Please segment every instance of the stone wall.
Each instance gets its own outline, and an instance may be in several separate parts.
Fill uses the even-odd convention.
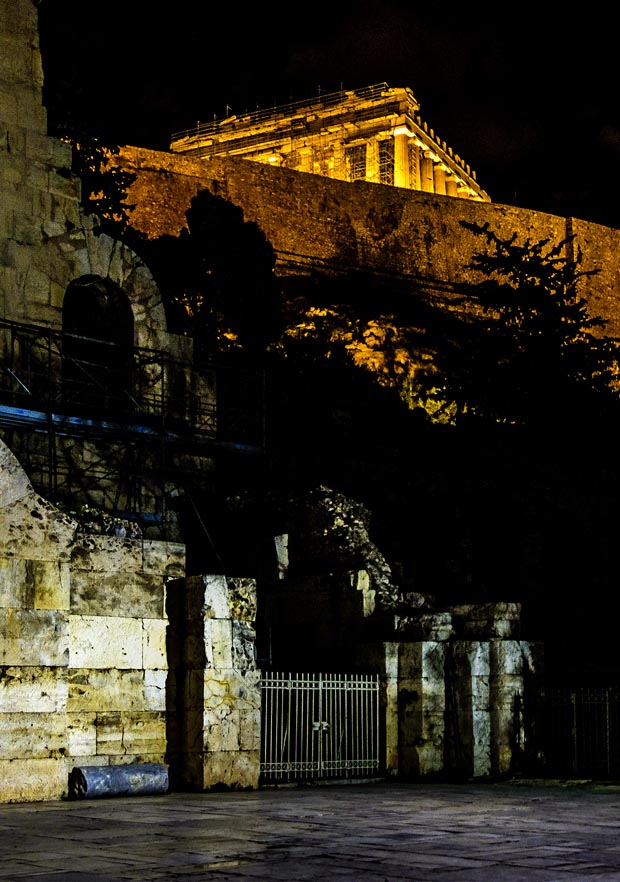
[[[257,223],[279,256],[276,271],[281,275],[362,270],[398,277],[427,290],[442,290],[467,276],[467,264],[481,243],[460,222],[488,223],[495,232],[508,238],[515,232],[521,241],[547,239],[556,244],[572,233],[584,256],[584,269],[598,269],[598,274],[585,283],[592,309],[609,320],[609,333],[620,334],[620,265],[617,259],[620,231],[576,219],[568,219],[506,205],[482,203],[363,182],[348,183],[232,157],[195,159],[133,147],[124,147],[117,162],[138,174],[129,198],[138,205],[131,218],[132,225],[149,236],[178,235],[186,225],[185,214],[193,197],[204,189],[241,207],[246,221]]]
[[[58,799],[67,794],[68,775],[73,766],[165,761],[167,752],[166,713],[166,686],[167,672],[165,599],[167,580],[184,574],[184,545],[82,534],[76,521],[63,514],[35,493],[22,469],[6,446],[0,442],[0,802]]]

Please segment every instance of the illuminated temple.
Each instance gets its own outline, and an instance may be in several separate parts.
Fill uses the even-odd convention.
[[[477,182],[475,171],[418,116],[420,105],[409,88],[391,88],[384,83],[360,89],[324,94],[314,99],[198,123],[194,128],[174,134],[171,140],[171,151],[196,157],[240,156],[251,160],[346,181],[365,181],[472,200],[489,202],[490,198]]]

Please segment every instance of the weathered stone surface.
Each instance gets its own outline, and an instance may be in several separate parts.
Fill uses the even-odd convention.
[[[204,623],[204,634],[206,661],[207,667],[232,669],[232,622],[228,619],[217,619],[206,619]]]
[[[67,713],[67,739],[68,755],[72,757],[91,757],[97,754],[96,712],[92,711],[90,712]]]
[[[244,623],[250,625],[254,623],[257,611],[256,582],[254,579],[232,578],[227,580],[229,615],[234,621]]]
[[[97,711],[103,712],[112,711],[140,711],[154,709],[147,706],[145,672],[141,670],[124,670],[112,669],[78,670],[70,668],[68,672],[68,688],[67,711],[72,712]]]
[[[116,712],[114,713],[98,713],[96,719],[97,754],[101,755],[116,756],[128,754],[135,755],[159,755],[162,762],[166,749],[165,713],[159,712]]]
[[[33,713],[60,713],[66,710],[68,693],[67,672],[65,667],[16,667],[0,667],[0,714],[22,712],[26,710]]]
[[[31,713],[17,712],[15,713],[0,713],[0,759],[39,758],[57,757],[65,754],[66,746],[66,713]]]
[[[119,616],[130,614],[134,617],[162,618],[164,614],[164,586],[161,576],[151,575],[128,571],[95,574],[86,570],[72,571],[71,594],[71,612],[78,615]]]
[[[451,607],[449,611],[453,619],[455,630],[460,637],[478,640],[492,639],[496,637],[508,639],[515,639],[519,638],[521,609],[519,604],[513,603],[489,603],[485,604],[470,604]]]
[[[68,665],[69,655],[69,626],[67,613],[61,611],[0,609],[0,664],[10,666],[40,666],[61,667]]]
[[[143,626],[141,620],[133,618],[81,616],[70,615],[69,620],[69,634],[70,644],[69,663],[71,668],[139,669],[143,668]]]
[[[153,574],[161,576],[166,580],[180,578],[185,575],[185,544],[145,540],[142,542],[143,564],[143,571],[147,574]]]
[[[191,781],[196,781],[199,789],[207,791],[214,788],[227,787],[233,790],[248,789],[256,789],[258,785],[260,762],[259,751],[220,751],[189,757],[188,766]]]
[[[13,760],[0,760],[0,801],[5,803],[20,802],[32,802],[56,800],[61,799],[67,792],[67,761],[63,758],[21,758]]]
[[[143,562],[142,547],[140,542],[119,539],[113,536],[108,536],[85,534],[79,534],[72,549],[71,560],[71,567],[77,579],[80,569],[92,574],[103,574],[109,576],[117,574],[138,573],[142,572]]]
[[[0,607],[35,609],[69,609],[70,575],[67,562],[42,560],[28,560],[16,558],[0,558]]]
[[[143,621],[143,637],[142,668],[151,670],[167,668],[166,642],[167,634],[167,622],[162,619],[157,619],[145,618]]]

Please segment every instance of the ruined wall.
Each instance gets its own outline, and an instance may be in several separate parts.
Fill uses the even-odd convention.
[[[554,244],[575,233],[575,247],[583,248],[584,268],[601,270],[587,285],[593,310],[610,320],[609,333],[620,334],[620,266],[617,259],[620,231],[576,219],[567,219],[515,207],[475,202],[358,181],[352,184],[235,158],[193,159],[126,146],[117,161],[139,175],[131,190],[130,201],[138,204],[130,223],[150,236],[177,235],[186,226],[185,213],[193,196],[203,188],[243,208],[245,221],[257,222],[278,254],[277,271],[280,275],[351,268],[400,275],[427,288],[442,288],[463,278],[473,252],[481,246],[479,240],[461,226],[461,221],[487,223],[501,236],[509,237],[516,232],[520,240],[550,239]]]
[[[184,546],[147,540],[130,540],[82,533],[77,522],[63,514],[35,493],[22,468],[7,447],[0,442],[0,802],[57,799],[67,794],[68,774],[74,766],[142,762],[164,762],[167,750],[166,691],[167,668],[165,595],[168,579],[184,574]]]
[[[260,766],[261,704],[260,673],[257,667],[255,650],[256,586],[254,579],[228,578],[223,575],[188,576],[181,585],[172,587],[176,594],[170,598],[170,662],[174,694],[174,733],[171,739],[171,781],[178,787],[198,792],[214,788],[251,789],[258,787]]]

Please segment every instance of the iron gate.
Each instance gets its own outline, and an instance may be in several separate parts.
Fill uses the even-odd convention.
[[[261,680],[262,692],[261,778],[262,783],[317,779],[366,777],[380,771],[379,723],[379,675],[265,673]]]
[[[595,777],[617,777],[620,773],[620,686],[603,686],[552,688],[548,690],[548,707],[546,757],[548,766],[554,773],[585,775]]]

